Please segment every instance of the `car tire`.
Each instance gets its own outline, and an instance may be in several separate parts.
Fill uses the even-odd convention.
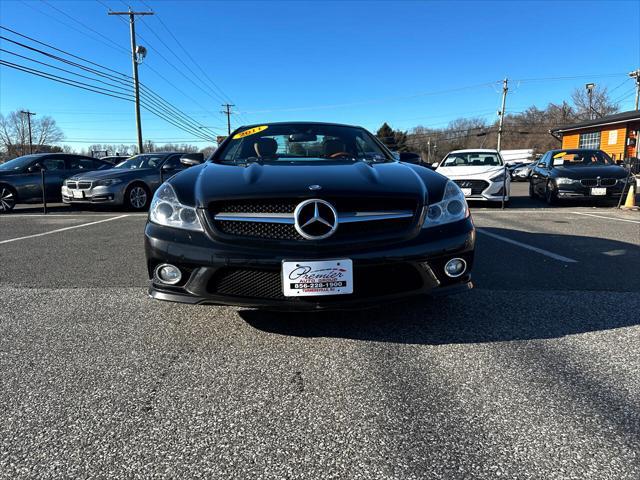
[[[547,204],[551,206],[556,205],[558,202],[557,190],[553,183],[554,182],[548,182],[545,188],[545,199]]]
[[[529,198],[534,199],[537,197],[535,190],[533,186],[532,182],[529,182]]]
[[[140,211],[148,210],[151,199],[151,195],[147,186],[141,183],[134,183],[126,189],[124,198],[126,207],[131,210]]]
[[[12,187],[8,185],[0,185],[0,214],[7,213],[13,210],[17,202],[17,194],[16,190]]]

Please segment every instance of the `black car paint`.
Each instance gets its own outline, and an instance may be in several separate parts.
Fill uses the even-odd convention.
[[[227,304],[284,309],[311,310],[326,308],[350,308],[415,295],[465,290],[472,287],[469,271],[472,267],[475,243],[475,231],[471,216],[453,223],[421,229],[427,205],[441,200],[448,179],[425,167],[393,161],[390,152],[383,146],[390,159],[388,163],[377,163],[342,161],[315,163],[300,162],[276,165],[253,163],[246,166],[236,166],[217,163],[217,152],[222,151],[222,145],[206,163],[185,170],[169,180],[182,204],[196,207],[206,232],[196,232],[167,227],[148,222],[145,229],[145,248],[150,282],[150,295],[158,299],[190,303]],[[351,197],[358,198],[367,195],[391,199],[401,197],[415,199],[419,207],[413,227],[396,239],[378,240],[374,237],[361,244],[347,244],[330,238],[318,241],[258,241],[239,238],[226,238],[211,227],[208,212],[209,203],[215,200],[287,198],[302,200],[312,198]],[[283,260],[291,258],[309,260],[348,258],[353,260],[354,274],[360,269],[382,265],[409,265],[420,273],[423,283],[419,289],[371,298],[359,298],[354,295],[276,299],[222,296],[208,292],[207,284],[217,270],[226,267],[264,269],[271,272],[279,271]],[[179,286],[163,286],[154,280],[154,268],[161,263],[172,263],[188,274]],[[443,272],[444,261],[454,257],[462,257],[467,261],[469,269],[461,278],[450,279]],[[322,191],[310,191],[308,185],[322,185]]]
[[[15,190],[17,194],[17,203],[38,203],[42,201],[42,175],[40,169],[36,166],[44,164],[48,160],[64,160],[66,169],[54,170],[45,170],[44,174],[46,197],[47,201],[54,202],[61,200],[61,188],[64,180],[76,174],[103,169],[110,169],[113,165],[95,158],[70,154],[34,154],[34,159],[20,170],[0,170],[0,185],[7,185]],[[72,160],[91,160],[98,168],[72,168]]]
[[[566,167],[553,165],[553,156],[561,152],[574,153],[585,151],[595,151],[592,149],[559,149],[546,152],[538,162],[533,165],[529,176],[530,190],[533,194],[542,198],[547,198],[551,195],[550,201],[575,198],[583,199],[588,198],[594,199],[619,198],[625,186],[625,180],[628,176],[627,170],[617,165],[599,165],[587,167]],[[615,179],[619,181],[614,185],[607,187],[607,195],[595,197],[590,194],[590,186],[557,183],[557,178],[568,178],[576,180],[584,180]]]

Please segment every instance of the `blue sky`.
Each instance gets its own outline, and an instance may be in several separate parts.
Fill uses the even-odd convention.
[[[0,24],[123,73],[131,74],[128,25],[107,13],[107,8],[147,10],[149,4],[158,15],[137,23],[138,42],[150,50],[140,70],[141,80],[160,95],[204,125],[224,134],[226,121],[220,113],[221,91],[236,104],[242,115],[234,115],[233,124],[291,120],[317,120],[358,124],[375,131],[384,120],[395,128],[408,129],[418,125],[439,127],[460,116],[478,116],[493,120],[500,101],[500,79],[511,79],[506,111],[518,112],[533,104],[540,107],[569,98],[571,91],[589,81],[608,86],[614,99],[620,98],[623,111],[633,108],[633,81],[625,74],[640,67],[640,1],[443,2],[419,1],[316,1],[253,2],[145,0],[96,0],[68,1],[1,0]],[[0,66],[0,113],[24,108],[56,118],[70,145],[81,147],[91,143],[136,143],[132,103],[90,93]],[[143,113],[143,136],[157,141],[194,140],[192,136],[147,113]],[[166,25],[217,86],[204,77],[165,30]],[[156,35],[174,50],[193,71],[186,70]],[[3,49],[19,51],[7,42],[0,41]],[[1,59],[16,61],[3,51]]]

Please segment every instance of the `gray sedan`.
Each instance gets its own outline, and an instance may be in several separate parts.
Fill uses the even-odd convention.
[[[99,171],[73,176],[66,180],[62,188],[62,198],[64,203],[73,204],[100,204],[122,206],[135,210],[144,210],[148,209],[152,196],[161,183],[186,167],[179,161],[183,153],[175,152],[162,152],[136,155],[106,171]]]

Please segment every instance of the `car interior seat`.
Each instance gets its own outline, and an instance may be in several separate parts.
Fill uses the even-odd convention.
[[[258,157],[272,157],[276,156],[278,145],[276,139],[266,137],[257,139],[254,144],[254,149]]]

